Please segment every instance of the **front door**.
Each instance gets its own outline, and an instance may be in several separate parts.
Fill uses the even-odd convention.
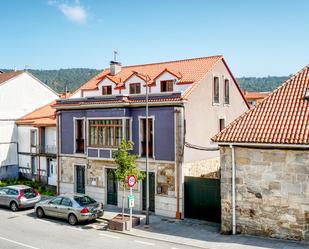
[[[149,172],[149,211],[155,212],[155,173],[151,172]],[[146,210],[146,181],[146,177],[145,177],[142,182],[142,194],[143,200],[142,202],[143,210]]]
[[[76,178],[75,183],[76,181],[76,192],[81,194],[85,194],[85,168],[84,166],[76,165],[75,168],[76,173],[75,171]]]
[[[107,204],[113,205],[117,205],[117,182],[115,174],[115,170],[113,169],[106,169],[107,175]]]
[[[48,159],[48,184],[54,186],[58,185],[57,184],[57,169],[56,165],[57,165],[56,161],[52,159]]]

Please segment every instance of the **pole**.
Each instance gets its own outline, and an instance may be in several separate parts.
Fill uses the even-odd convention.
[[[149,148],[149,137],[148,139],[149,134],[148,113],[148,77],[146,77],[146,225],[149,225],[149,170],[148,166]]]
[[[132,207],[130,207],[130,231],[132,231],[132,225],[133,227],[132,220]],[[133,194],[132,187],[130,187],[130,194],[132,197]]]
[[[235,182],[236,174],[235,157],[235,149],[233,145],[230,145],[232,156],[232,234],[235,235],[236,233],[236,180]]]

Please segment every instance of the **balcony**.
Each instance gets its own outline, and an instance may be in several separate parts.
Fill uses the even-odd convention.
[[[55,154],[57,153],[57,149],[56,145],[37,145],[36,147],[35,145],[36,151],[36,153],[43,154]]]

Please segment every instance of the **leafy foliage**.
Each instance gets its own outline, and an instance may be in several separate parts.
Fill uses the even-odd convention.
[[[267,77],[259,77],[261,78],[253,77],[244,77],[238,78],[236,79],[241,88],[248,91],[266,92],[270,92],[277,88],[279,86],[291,76],[269,76]]]
[[[74,91],[78,88],[83,84],[96,75],[101,72],[101,70],[84,68],[73,68],[71,69],[47,70],[37,70],[29,69],[28,71],[43,82],[59,93],[64,92],[66,88],[70,91]],[[268,76],[266,77],[241,77],[236,79],[242,89],[249,91],[261,91],[263,92],[272,91],[280,85],[290,77],[288,76]],[[4,69],[0,69],[2,71],[6,72],[11,70]]]
[[[127,186],[126,185],[128,176],[132,175],[136,176],[137,181],[138,180],[142,180],[144,177],[144,173],[140,171],[136,163],[136,158],[137,160],[138,156],[134,154],[131,154],[130,151],[132,151],[134,143],[130,141],[123,140],[119,147],[117,151],[114,152],[113,157],[114,158],[117,165],[118,166],[115,172],[116,177],[119,182],[122,183],[123,187]]]

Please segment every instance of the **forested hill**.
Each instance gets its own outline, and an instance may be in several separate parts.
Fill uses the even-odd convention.
[[[84,68],[74,68],[70,69],[48,70],[35,70],[29,69],[28,71],[59,93],[64,91],[66,87],[71,92],[77,89],[81,85],[100,72],[100,70]],[[248,91],[272,91],[288,78],[288,76],[269,76],[267,77],[242,77],[236,79],[240,85],[240,87]],[[4,71],[10,71],[8,70],[1,70]]]
[[[280,85],[290,77],[291,76],[269,76],[267,77],[246,77],[236,78],[237,81],[241,88],[246,90],[249,91],[268,92],[270,92],[277,88]]]

